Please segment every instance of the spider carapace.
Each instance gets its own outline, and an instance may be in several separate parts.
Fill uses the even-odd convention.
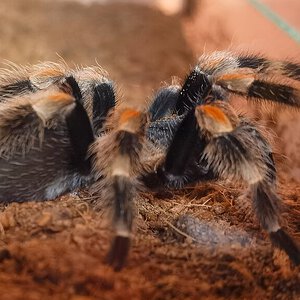
[[[254,210],[262,228],[268,232],[273,245],[284,250],[295,265],[300,264],[300,251],[294,240],[280,226],[280,199],[276,192],[276,170],[270,145],[257,126],[245,117],[236,113],[227,100],[232,93],[250,100],[268,101],[296,108],[300,108],[300,64],[281,61],[271,61],[261,56],[236,54],[224,51],[201,56],[197,64],[187,77],[182,86],[173,85],[164,87],[158,91],[147,109],[136,109],[125,104],[117,105],[114,84],[100,68],[77,68],[73,70],[63,64],[46,63],[30,67],[17,67],[1,72],[0,85],[0,202],[39,200],[49,200],[63,194],[88,185],[99,197],[99,201],[108,203],[113,211],[113,226],[115,234],[108,257],[108,262],[117,270],[122,268],[128,255],[132,230],[134,197],[139,190],[166,189],[179,189],[191,184],[213,180],[227,180],[233,182],[242,182],[249,186]]]

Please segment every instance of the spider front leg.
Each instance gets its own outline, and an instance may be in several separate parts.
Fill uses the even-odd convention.
[[[238,117],[227,103],[216,101],[210,104],[197,106],[194,110],[187,115],[181,126],[188,134],[179,136],[179,133],[176,133],[167,153],[166,158],[162,167],[163,172],[168,172],[166,177],[170,182],[169,184],[174,185],[174,178],[175,176],[183,183],[187,180],[189,172],[191,157],[194,157],[190,149],[197,149],[197,143],[190,148],[182,147],[183,153],[179,154],[186,159],[177,161],[175,154],[170,155],[170,151],[176,151],[180,146],[178,139],[183,144],[194,136],[196,131],[198,131],[198,138],[202,142],[199,148],[199,163],[205,163],[205,166],[214,174],[215,178],[225,179],[235,182],[246,182],[250,187],[254,210],[259,221],[262,227],[268,232],[273,245],[284,250],[295,265],[299,265],[300,261],[300,252],[298,246],[293,240],[280,226],[279,213],[280,200],[276,192],[276,172],[271,150],[269,145],[257,129],[251,123],[244,119]],[[186,126],[189,122],[184,122],[187,118],[197,123],[197,128],[191,133],[192,127]],[[174,143],[177,143],[177,147],[174,147]],[[202,177],[197,178],[201,181]]]
[[[220,107],[217,102],[213,105],[200,106],[196,110],[196,116],[200,130],[208,139],[208,143],[204,150],[203,156],[211,169],[222,178],[234,181],[243,181],[249,185],[252,193],[253,208],[260,223],[263,229],[267,231],[274,246],[278,247],[285,251],[292,262],[296,265],[300,265],[300,251],[297,245],[289,235],[281,228],[279,214],[280,216],[280,203],[281,201],[276,192],[276,171],[270,146],[253,124],[243,118],[237,118],[232,110],[228,106],[224,112],[224,102]]]
[[[137,175],[141,168],[140,163],[140,159],[145,137],[145,128],[147,121],[146,114],[130,108],[126,108],[113,114],[107,125],[111,130],[108,134],[98,139],[92,148],[92,155],[94,155],[94,162],[95,172],[99,180],[93,188],[97,191],[101,191],[101,200],[111,204],[113,219],[113,226],[115,234],[107,259],[108,263],[113,266],[115,270],[120,270],[125,263],[129,251],[132,227],[133,213],[133,201],[136,191],[138,182]]]

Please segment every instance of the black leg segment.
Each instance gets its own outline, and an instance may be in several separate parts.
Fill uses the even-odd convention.
[[[196,105],[204,103],[206,98],[211,90],[212,87],[210,81],[206,75],[197,68],[196,67],[189,75],[186,79],[180,92],[178,98],[176,105],[176,110],[180,116],[182,114],[195,107]]]
[[[179,87],[175,86],[168,86],[170,87],[165,87],[158,91],[159,92],[155,95],[154,100],[149,110],[152,122],[156,121],[163,118],[176,112],[176,106],[178,98],[180,91]]]
[[[72,159],[74,167],[78,169],[80,173],[87,174],[91,171],[91,159],[87,157],[87,152],[90,145],[94,140],[94,135],[93,130],[91,126],[90,120],[83,106],[82,101],[82,97],[80,89],[74,77],[69,77],[65,80],[71,87],[75,99],[76,105],[74,109],[66,116],[66,121],[72,147],[73,151],[73,159]]]
[[[207,167],[207,164],[205,160],[201,159],[203,152],[207,143],[206,139],[201,133],[195,115],[195,111],[193,108],[185,117],[179,126],[170,145],[167,150],[166,158],[162,166],[158,170],[158,175],[165,185],[176,188],[180,188],[186,184],[201,181],[210,180],[215,178],[215,173]],[[143,178],[143,180],[148,185],[153,180],[153,176],[148,178]]]
[[[115,106],[116,102],[116,100],[114,88],[112,82],[105,82],[95,86],[94,90],[93,99],[93,126],[96,133],[103,127],[103,123],[104,123],[107,117],[109,110]]]
[[[21,95],[24,93],[30,92],[34,92],[35,90],[32,86],[30,80],[24,80],[20,81],[3,86],[0,86],[0,102],[4,99],[16,96]]]
[[[282,229],[280,229],[275,232],[271,232],[270,235],[269,235],[273,245],[281,249],[286,252],[286,253],[289,257],[295,266],[296,266],[300,265],[300,251],[294,240]]]

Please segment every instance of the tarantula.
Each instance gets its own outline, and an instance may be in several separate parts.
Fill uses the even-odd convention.
[[[300,91],[296,84],[300,77],[300,65],[290,62],[270,61],[262,56],[238,55],[228,52],[216,52],[210,55],[201,56],[196,66],[187,77],[182,86],[168,86],[159,90],[147,109],[138,109],[127,106],[116,106],[116,94],[113,82],[107,78],[100,68],[79,68],[72,70],[65,65],[50,63],[3,72],[0,83],[0,202],[7,202],[52,199],[64,193],[86,186],[91,186],[93,191],[100,194],[99,201],[107,201],[113,209],[113,225],[115,234],[107,260],[118,271],[124,264],[129,250],[133,213],[133,198],[139,189],[181,188],[189,184],[210,180],[224,179],[235,182],[243,182],[249,185],[255,213],[261,225],[268,233],[273,244],[284,250],[295,265],[300,264],[300,251],[295,242],[280,226],[279,213],[280,200],[276,192],[276,171],[271,148],[259,129],[246,118],[235,113],[227,100],[230,93],[241,95],[247,99],[268,100],[300,108]]]

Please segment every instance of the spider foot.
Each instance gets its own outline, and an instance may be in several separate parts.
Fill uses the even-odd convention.
[[[115,271],[119,271],[124,267],[129,252],[130,246],[130,239],[129,237],[121,236],[116,236],[113,241],[109,252],[107,256],[106,261],[110,266],[112,266]]]
[[[271,232],[269,235],[273,245],[283,250],[288,255],[290,259],[293,263],[296,266],[300,265],[300,251],[298,247],[291,237],[282,229],[280,229],[275,232]]]

